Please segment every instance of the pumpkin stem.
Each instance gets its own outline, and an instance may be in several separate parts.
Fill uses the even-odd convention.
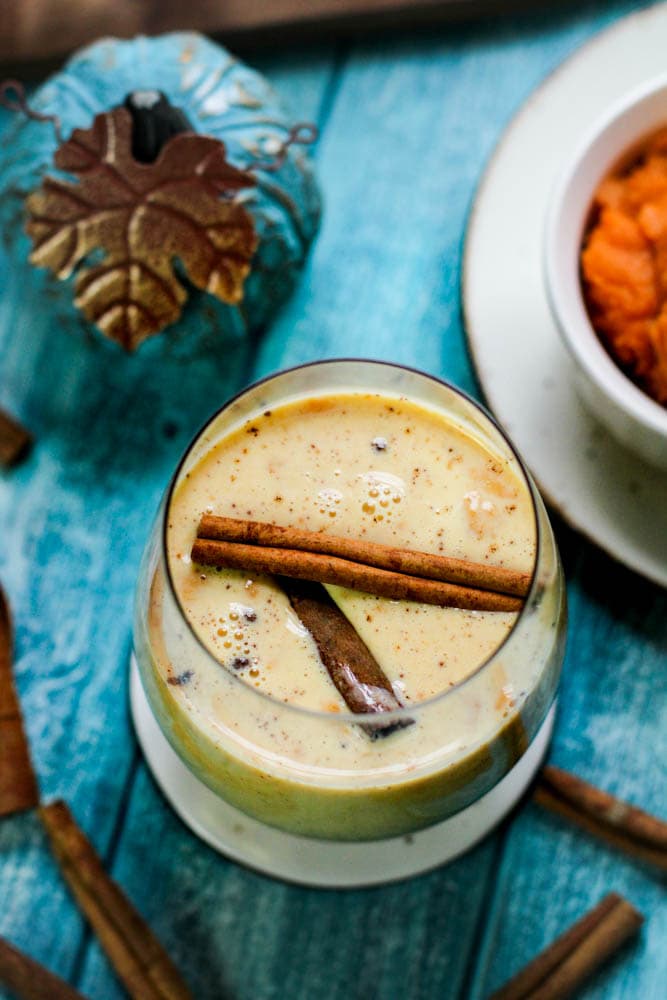
[[[182,110],[173,106],[163,92],[158,90],[135,90],[127,95],[124,102],[124,107],[129,110],[133,120],[132,135],[132,154],[138,162],[151,163],[156,160],[166,142],[175,135],[186,132],[193,132],[192,126]]]

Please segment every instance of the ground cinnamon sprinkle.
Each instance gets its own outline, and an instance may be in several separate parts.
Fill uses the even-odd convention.
[[[653,135],[628,168],[603,180],[596,192],[593,205],[594,224],[587,235],[581,257],[583,283],[586,301],[593,325],[614,357],[624,370],[660,403],[667,406],[667,128]]]

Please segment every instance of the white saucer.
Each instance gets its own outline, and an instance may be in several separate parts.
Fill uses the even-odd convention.
[[[471,806],[445,821],[410,836],[365,843],[346,843],[318,840],[289,834],[260,823],[227,804],[191,773],[175,752],[160,729],[150,709],[135,660],[131,657],[130,702],[136,733],[150,769],[172,807],[196,835],[221,853],[260,872],[292,882],[321,888],[348,888],[373,885],[395,881],[423,872],[453,859],[476,844],[508,813],[525,791],[542,761],[552,733],[555,713],[555,703],[526,753],[498,785]]]
[[[549,503],[572,525],[621,562],[659,584],[667,587],[667,473],[652,469],[616,444],[582,407],[574,389],[571,364],[561,344],[548,306],[543,279],[543,227],[546,206],[566,153],[590,125],[611,104],[643,81],[664,72],[667,47],[667,3],[628,17],[596,37],[573,55],[534,93],[508,127],[495,152],[479,188],[467,232],[464,261],[463,302],[470,354],[488,403],[521,452]]]

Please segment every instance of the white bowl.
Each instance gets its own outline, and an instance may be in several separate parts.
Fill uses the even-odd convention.
[[[545,232],[545,273],[547,293],[555,320],[563,340],[574,360],[577,389],[588,409],[623,444],[654,465],[667,468],[667,410],[634,384],[615,363],[604,348],[590,322],[584,302],[580,278],[580,252],[584,232],[595,190],[599,183],[632,148],[667,122],[667,73],[643,85],[614,106],[590,129],[567,162],[554,191],[547,213]]]

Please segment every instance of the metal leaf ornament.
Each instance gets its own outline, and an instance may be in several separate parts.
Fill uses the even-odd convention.
[[[127,108],[119,107],[97,116],[89,130],[77,129],[58,149],[53,160],[57,168],[78,178],[76,183],[47,176],[26,202],[29,217],[26,228],[33,242],[32,263],[51,269],[62,280],[76,272],[75,302],[87,319],[129,351],[179,318],[188,294],[174,268],[178,260],[193,285],[232,305],[243,299],[244,286],[258,242],[251,214],[236,198],[238,192],[255,184],[254,176],[228,163],[222,141],[188,131],[170,135],[153,162],[140,162],[133,138],[133,117]]]

